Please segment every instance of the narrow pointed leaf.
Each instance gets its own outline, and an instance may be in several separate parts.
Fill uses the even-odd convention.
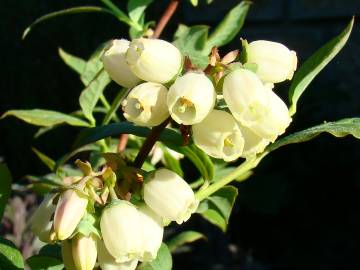
[[[72,116],[62,113],[54,111],[39,109],[34,109],[30,110],[12,110],[8,111],[2,115],[0,119],[10,116],[13,116],[26,122],[33,125],[46,127],[50,127],[59,124],[67,124],[72,126],[89,127],[90,125],[89,123],[76,117]]]
[[[86,65],[86,61],[81,58],[77,57],[66,52],[61,48],[60,49],[59,47],[58,52],[63,61],[72,69],[79,74],[81,74],[84,72]]]
[[[322,133],[329,133],[337,137],[343,137],[349,135],[351,135],[360,140],[360,118],[348,118],[344,119],[334,122],[330,122],[315,126],[305,130],[301,131],[295,133],[280,139],[275,142],[267,147],[266,151],[270,152],[279,148],[285,145],[304,142],[308,141],[318,136]]]
[[[0,239],[0,269],[13,270],[17,270],[24,269],[24,263],[23,258],[20,252],[11,241],[1,238]]]
[[[43,163],[52,171],[54,169],[55,165],[55,161],[37,149],[33,147],[32,150]]]
[[[233,8],[230,11],[220,23],[212,33],[209,37],[206,45],[209,52],[213,46],[219,47],[224,45],[230,42],[240,31],[243,25],[251,3],[250,1],[243,1],[237,5]]]
[[[127,6],[128,12],[130,19],[137,23],[141,20],[141,18],[143,15],[147,6],[153,2],[153,0],[129,0]]]
[[[102,69],[98,74],[81,93],[79,98],[79,102],[85,117],[92,123],[94,124],[95,120],[93,116],[93,111],[96,105],[106,86],[110,83],[110,79],[107,73]]]
[[[206,241],[206,237],[201,233],[194,231],[185,231],[175,236],[168,241],[167,242],[168,247],[171,252],[175,251],[178,248],[184,245],[201,239],[205,239]]]
[[[343,31],[342,33],[330,41],[312,55],[299,69],[295,74],[289,90],[289,100],[291,104],[289,111],[291,116],[296,113],[296,109],[297,103],[300,97],[312,81],[325,67],[340,51],[344,47],[350,36],[353,27],[354,21],[354,17]]]
[[[26,37],[34,27],[38,24],[53,18],[61,16],[79,13],[85,13],[96,12],[109,13],[113,15],[115,15],[111,11],[111,10],[100,7],[94,6],[82,6],[78,7],[74,7],[66,9],[53,12],[40,17],[40,18],[36,19],[31,25],[27,27],[23,33],[22,38],[23,39],[27,38]]]

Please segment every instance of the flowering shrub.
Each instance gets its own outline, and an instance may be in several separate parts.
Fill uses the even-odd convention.
[[[160,39],[160,34],[180,1],[172,1],[153,31],[151,23],[145,23],[145,9],[152,2],[148,0],[129,0],[127,14],[108,0],[102,0],[106,7],[78,7],[44,16],[26,30],[25,35],[38,23],[55,16],[82,11],[107,12],[129,25],[129,38],[110,40],[87,61],[60,50],[60,56],[80,77],[85,86],[79,98],[81,113],[68,114],[40,109],[7,111],[2,117],[13,116],[31,124],[40,126],[39,136],[61,125],[82,127],[74,148],[56,162],[36,149],[36,153],[52,171],[46,177],[47,185],[32,179],[31,189],[47,194],[31,219],[31,230],[44,244],[61,246],[61,259],[54,257],[60,269],[90,270],[99,267],[104,270],[113,269],[172,269],[171,252],[181,245],[204,237],[200,232],[186,232],[163,244],[164,229],[173,222],[181,224],[190,219],[192,214],[197,213],[225,231],[237,193],[236,187],[229,184],[234,180],[243,181],[265,156],[280,147],[309,140],[326,131],[338,137],[350,134],[360,139],[360,119],[354,118],[325,123],[281,138],[291,123],[300,96],[318,73],[335,57],[348,40],[353,24],[353,19],[342,33],[324,46],[299,67],[296,53],[281,43],[262,40],[248,42],[242,38],[238,48],[220,57],[218,48],[230,42],[242,28],[250,3],[245,0],[233,8],[214,31],[208,36],[208,27],[179,25],[173,43]],[[189,159],[199,171],[201,178],[192,184],[186,181],[180,162],[181,157]],[[277,84],[292,79],[289,91],[289,106],[276,94]],[[117,96],[109,103],[104,93],[106,87],[112,80],[120,87]],[[46,257],[40,254],[29,258],[26,262],[35,270],[35,265],[47,265]],[[74,167],[66,163],[79,153],[90,150],[89,161],[76,160]],[[223,177],[214,178],[222,173]]]

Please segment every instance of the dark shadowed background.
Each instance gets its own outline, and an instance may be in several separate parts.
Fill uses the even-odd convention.
[[[193,250],[175,255],[175,269],[192,269],[291,270],[360,270],[360,142],[351,137],[336,139],[328,135],[323,135],[313,141],[280,149],[265,159],[250,179],[239,185],[239,197],[230,221],[228,232],[224,235],[216,228],[196,216],[185,227],[204,231],[209,241],[193,244]],[[46,13],[75,5],[96,5],[101,1],[1,0],[0,17],[1,48],[0,113],[16,108],[42,108],[68,112],[78,109],[78,97],[82,86],[78,76],[67,67],[58,56],[57,50],[59,46],[72,54],[87,58],[98,45],[107,40],[126,36],[126,27],[112,17],[102,14],[81,14],[58,18],[37,26],[25,41],[21,40],[22,31],[36,18]],[[244,28],[238,37],[222,51],[238,48],[240,36],[249,40],[264,39],[278,41],[297,51],[300,63],[345,27],[352,15],[360,14],[360,0],[255,0]],[[297,131],[327,121],[360,115],[360,24],[356,22],[353,33],[347,46],[312,84],[301,99],[297,113],[288,132]],[[75,128],[63,127],[34,141],[35,128],[12,118],[0,121],[0,156],[8,164],[17,182],[27,173],[40,174],[47,173],[46,169],[30,150],[30,146],[36,146],[53,158],[58,158],[70,148],[77,131]],[[237,1],[215,0],[213,4],[194,8],[184,2],[162,36],[170,40],[176,28],[176,23],[215,25]],[[155,1],[149,9],[148,17],[156,21],[168,1]],[[286,99],[288,83],[278,86],[278,93]],[[125,6],[125,1],[116,0],[121,5]]]

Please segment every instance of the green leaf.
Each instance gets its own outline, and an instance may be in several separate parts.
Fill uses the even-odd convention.
[[[61,270],[65,267],[64,266],[61,259],[49,256],[41,255],[35,255],[27,259],[27,263],[29,266],[31,270]]]
[[[168,247],[171,252],[175,251],[178,248],[186,244],[191,243],[198,240],[203,239],[207,239],[203,234],[195,231],[186,231],[177,235],[171,239],[167,242]]]
[[[89,127],[89,123],[76,117],[71,116],[66,114],[54,111],[39,109],[34,109],[30,110],[10,110],[6,112],[2,115],[0,119],[2,119],[9,116],[13,116],[22,120],[30,124],[39,126],[50,127],[59,124],[65,123],[72,126]]]
[[[94,6],[81,6],[79,7],[74,7],[54,12],[42,16],[34,21],[31,25],[27,27],[23,33],[22,38],[23,39],[27,38],[26,37],[33,28],[38,24],[47,20],[60,16],[74,14],[79,13],[100,12],[105,13],[109,13],[113,15],[115,15],[111,11],[111,10],[100,7]]]
[[[182,177],[184,176],[184,173],[182,169],[180,164],[180,160],[177,159],[173,156],[171,154],[167,148],[168,147],[162,146],[164,161],[165,162],[164,166],[177,174]]]
[[[7,270],[17,270],[24,269],[24,263],[23,258],[20,252],[11,241],[1,238],[0,239],[0,269]]]
[[[330,122],[315,126],[305,130],[297,132],[288,136],[282,138],[278,140],[274,143],[268,146],[266,149],[267,152],[270,152],[279,148],[285,145],[304,142],[308,141],[316,137],[325,132],[333,135],[336,137],[343,137],[349,135],[351,135],[360,140],[360,118],[347,118],[334,122]]]
[[[72,69],[79,74],[81,74],[84,72],[86,65],[86,61],[81,58],[77,57],[66,52],[61,48],[60,49],[59,47],[58,52],[63,61]]]
[[[105,47],[109,45],[109,41],[107,41],[100,45],[94,52],[90,57],[86,63],[85,67],[81,75],[81,79],[84,85],[87,86],[99,75],[99,73],[103,68],[103,64],[101,60],[101,57],[103,53]]]
[[[6,205],[11,192],[11,187],[12,177],[10,172],[8,168],[5,164],[1,164],[0,162],[0,184],[1,182],[0,189],[0,221],[1,221],[4,211]]]
[[[190,0],[190,1],[193,6],[197,6],[198,4],[198,0]]]
[[[121,134],[132,134],[141,137],[145,137],[149,134],[151,130],[149,128],[145,127],[136,126],[131,123],[125,121],[120,123],[115,123],[104,126],[101,126],[82,130],[79,135],[75,142],[75,148],[78,148],[87,144],[112,136],[117,136]],[[164,142],[168,142],[177,146],[182,145],[182,136],[177,132],[171,129],[165,129],[162,133],[160,137],[160,141]]]
[[[184,56],[188,56],[191,60],[192,64],[200,68],[205,68],[208,64],[208,55],[210,51],[206,50],[206,45],[209,27],[204,25],[198,25],[189,27],[185,25],[180,24],[174,36],[174,45],[181,51]]]
[[[98,74],[81,93],[79,98],[79,102],[85,117],[93,124],[95,124],[95,120],[93,116],[93,111],[96,105],[106,86],[110,83],[110,79],[107,73],[103,70],[101,70]]]
[[[296,109],[297,103],[300,97],[308,86],[312,81],[320,72],[340,51],[345,45],[348,40],[352,30],[354,22],[354,17],[348,25],[343,31],[342,33],[330,41],[321,48],[314,53],[299,69],[295,74],[290,87],[289,94],[289,100],[291,104],[289,111],[291,116],[296,113]]]
[[[219,47],[222,46],[230,42],[239,32],[243,26],[244,22],[250,6],[251,2],[249,1],[243,1],[237,5],[233,8],[230,11],[211,34],[208,39],[206,46],[209,52],[213,46]]]
[[[217,191],[209,197],[201,202],[199,207],[197,211],[199,213],[206,219],[212,223],[217,226],[225,232],[226,231],[232,209],[239,191],[233,186],[225,186]]]
[[[170,148],[182,154],[190,160],[195,166],[199,171],[203,178],[207,180],[212,180],[214,176],[214,166],[212,161],[208,155],[206,154],[194,144],[192,144],[188,146],[183,146],[181,147],[167,143],[166,145]]]
[[[55,161],[46,155],[35,148],[33,146],[32,150],[43,163],[52,171],[54,169],[55,165]]]
[[[112,12],[119,20],[131,26],[132,22],[128,16],[119,8],[114,4],[113,4],[111,0],[101,0]]]
[[[127,6],[128,12],[130,19],[137,23],[140,22],[141,19],[144,13],[147,6],[153,2],[153,0],[129,0]]]
[[[171,270],[172,268],[172,258],[169,249],[166,244],[162,243],[162,244],[158,252],[156,259],[150,262],[144,263],[143,263],[136,269],[141,270]]]

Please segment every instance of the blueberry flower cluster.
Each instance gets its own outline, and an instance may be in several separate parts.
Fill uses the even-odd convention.
[[[170,116],[177,124],[191,126],[193,142],[210,156],[228,161],[232,161],[242,157],[247,158],[263,151],[268,144],[275,141],[278,136],[284,133],[291,121],[287,106],[273,90],[275,84],[291,79],[297,66],[297,60],[296,53],[279,43],[261,40],[248,43],[244,40],[243,61],[238,61],[237,57],[229,61],[221,61],[215,57],[215,61],[210,61],[210,69],[202,70],[183,67],[183,57],[178,49],[172,44],[160,39],[150,39],[140,38],[130,42],[126,40],[114,40],[105,51],[102,59],[106,70],[112,79],[120,85],[130,89],[129,93],[122,105],[124,118],[137,125],[150,127],[158,125]],[[227,106],[218,106],[223,100]]]

